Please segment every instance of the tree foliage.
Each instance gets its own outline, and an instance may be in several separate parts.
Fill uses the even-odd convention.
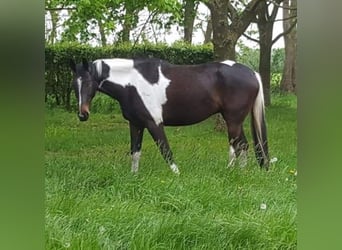
[[[62,23],[63,29],[61,42],[73,42],[77,41],[82,43],[86,43],[92,41],[100,41],[103,46],[107,43],[106,39],[109,37],[114,37],[113,42],[119,41],[130,42],[130,33],[132,29],[136,28],[139,21],[139,13],[144,10],[154,14],[152,19],[148,20],[151,23],[155,23],[164,28],[170,27],[170,23],[179,22],[181,17],[181,4],[176,0],[99,0],[95,1],[85,0],[46,0],[46,11],[52,12],[59,11],[67,12],[68,18]],[[169,14],[162,19],[159,15]]]

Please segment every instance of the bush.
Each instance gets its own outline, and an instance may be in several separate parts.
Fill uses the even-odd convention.
[[[274,73],[282,73],[284,65],[285,57],[285,53],[284,48],[277,48],[272,50],[272,56],[271,60],[272,70],[270,70]]]
[[[249,47],[242,44],[239,44],[239,50],[236,55],[237,59],[237,61],[243,63],[248,66],[255,71],[260,71],[258,70],[259,64],[259,49],[253,49]]]
[[[239,45],[239,50],[237,54],[237,61],[241,62],[252,68],[253,70],[258,71],[259,71],[259,49],[254,49],[247,46],[241,45]],[[285,53],[284,48],[276,48],[272,50],[271,57],[271,70],[272,74],[277,73],[282,73],[284,65],[285,55]]]
[[[282,76],[282,74],[280,73],[272,73],[271,76],[271,93],[279,93],[280,91],[280,83]]]
[[[119,106],[117,101],[106,95],[101,93],[98,93],[94,98],[92,102],[91,108],[92,112],[97,113],[95,112],[104,113],[110,113],[114,112],[118,113],[119,111]]]

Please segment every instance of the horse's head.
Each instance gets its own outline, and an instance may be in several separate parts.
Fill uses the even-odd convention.
[[[89,117],[90,110],[90,105],[92,100],[95,95],[98,88],[98,83],[94,76],[93,70],[92,63],[88,63],[88,60],[83,59],[81,64],[76,64],[72,59],[70,62],[70,66],[74,74],[73,83],[73,88],[75,92],[75,95],[78,101],[79,109],[78,116],[81,121],[86,121]]]

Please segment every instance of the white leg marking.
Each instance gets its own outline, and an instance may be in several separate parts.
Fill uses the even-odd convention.
[[[246,150],[242,150],[239,157],[239,163],[240,167],[246,167],[247,163],[247,152]]]
[[[132,155],[132,165],[131,172],[136,173],[138,170],[139,166],[139,162],[141,154],[140,150],[139,152],[134,152]]]
[[[235,150],[234,149],[232,145],[230,145],[229,148],[229,160],[228,167],[230,167],[234,165],[236,158]]]
[[[174,163],[173,162],[170,166],[171,170],[176,174],[179,175],[180,173],[180,172],[176,164]]]

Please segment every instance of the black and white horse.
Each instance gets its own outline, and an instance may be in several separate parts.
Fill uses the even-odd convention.
[[[244,166],[246,162],[248,144],[243,129],[243,122],[248,114],[251,113],[251,124],[255,153],[259,165],[268,169],[269,160],[264,108],[264,101],[262,85],[259,74],[244,65],[232,61],[214,62],[197,65],[174,65],[159,59],[100,59],[90,62],[83,60],[81,64],[76,64],[72,59],[70,65],[74,75],[73,85],[79,105],[79,121],[86,121],[89,116],[90,104],[97,91],[107,94],[119,102],[124,118],[129,121],[131,142],[132,172],[138,172],[144,129],[146,128],[158,146],[163,157],[174,173],[179,173],[179,169],[175,163],[164,130],[164,126],[178,126],[199,123],[215,113],[221,113],[227,125],[230,149],[228,166],[233,165],[238,156]]]

